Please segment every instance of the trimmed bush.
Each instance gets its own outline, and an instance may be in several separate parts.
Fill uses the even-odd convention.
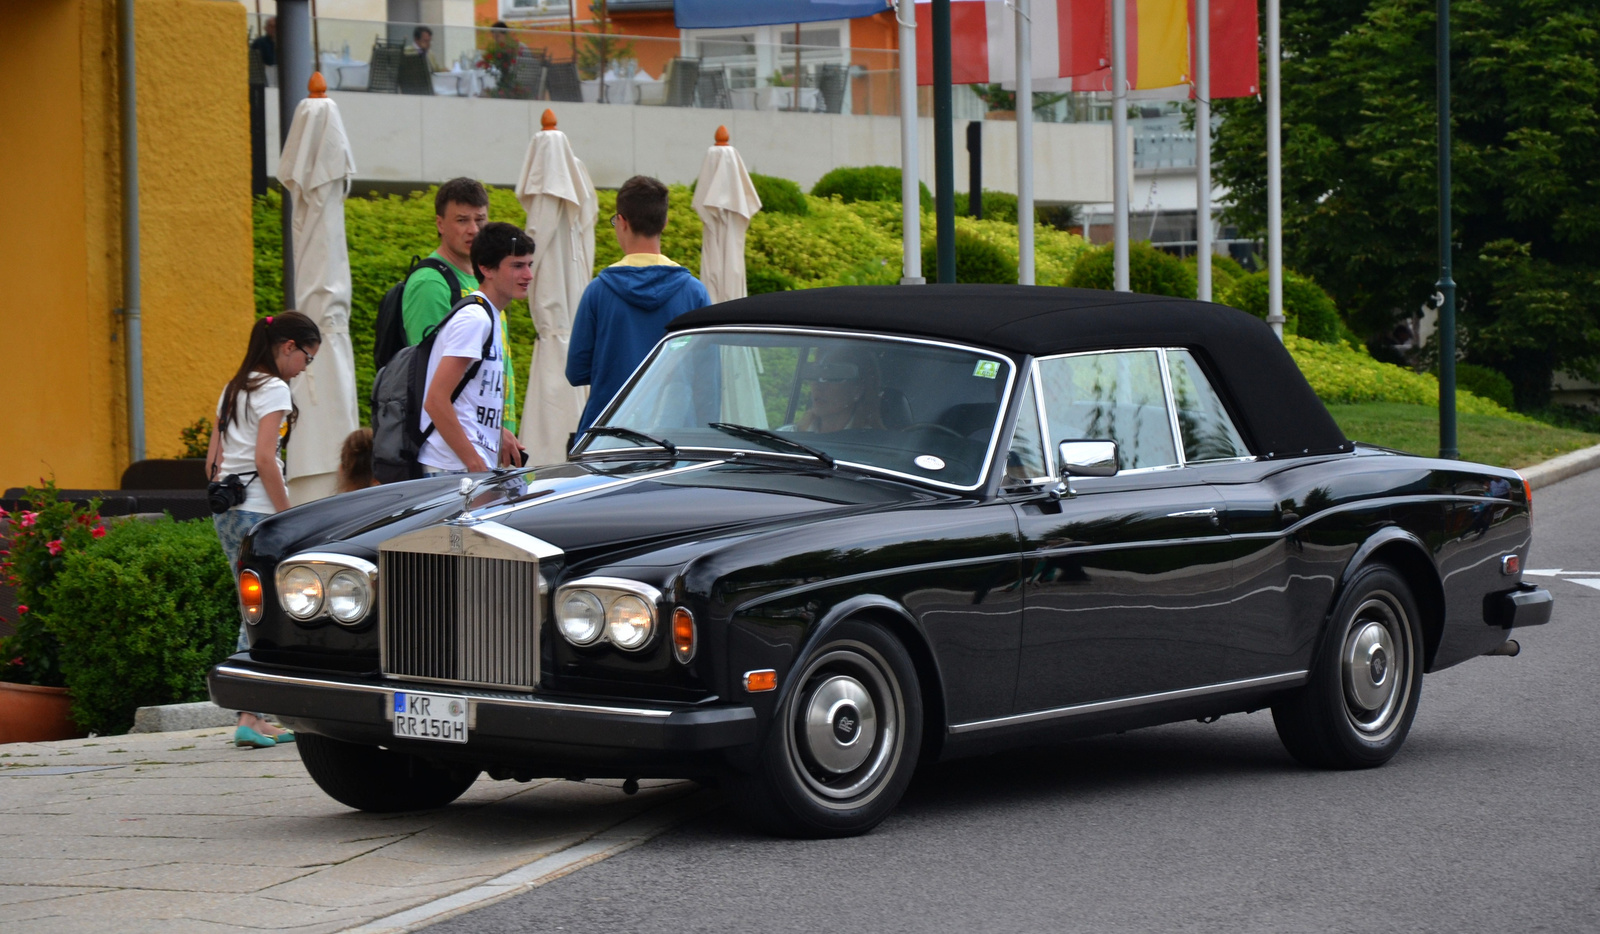
[[[1456,368],[1456,378],[1458,390],[1466,390],[1475,395],[1494,402],[1508,409],[1514,408],[1514,388],[1509,378],[1498,371],[1488,367],[1458,361]]]
[[[901,198],[901,168],[892,166],[838,167],[823,176],[812,189],[811,195],[820,198],[839,197],[844,204],[860,201],[892,201],[898,203]],[[934,207],[932,196],[926,185],[919,182],[919,200],[922,211],[932,211]]]
[[[752,183],[762,203],[762,213],[780,213],[804,216],[809,213],[809,206],[803,191],[797,183],[787,179],[755,173],[751,173]]]
[[[139,706],[206,700],[205,671],[232,653],[238,634],[239,612],[232,574],[210,520],[176,522],[169,517],[155,522],[125,521],[110,527],[108,534],[79,553],[70,554],[51,587],[52,604],[46,624],[60,642],[60,665],[73,700],[72,718],[82,728],[104,734],[127,732]]]
[[[1365,352],[1343,343],[1323,343],[1285,334],[1285,345],[1317,395],[1326,403],[1390,402],[1437,406],[1439,389],[1437,380],[1432,374],[1420,374],[1405,368],[1377,361]],[[1468,391],[1457,391],[1458,411],[1470,414],[1494,416],[1532,424],[1533,419],[1508,411],[1497,403],[1479,397]]]
[[[1009,255],[1001,248],[972,230],[958,228],[955,236],[956,268],[956,282],[962,283],[1016,284],[1019,269],[1014,254]],[[922,259],[924,276],[931,280],[938,274],[936,240],[930,239],[924,242]]]
[[[1291,270],[1284,270],[1283,296],[1286,332],[1326,343],[1338,341],[1342,334],[1341,322],[1334,301],[1314,281]],[[1216,291],[1218,300],[1263,319],[1268,315],[1269,274],[1264,270],[1237,279],[1225,290],[1219,287]]]
[[[769,267],[747,267],[746,274],[747,295],[753,295],[792,290],[797,287],[797,282],[792,276]]]
[[[1017,196],[1009,193],[984,189],[982,195],[983,219],[1017,224],[1018,206]],[[970,216],[969,194],[965,192],[957,192],[954,197],[954,210],[956,215]],[[1036,223],[1040,222],[1036,212]]]
[[[1129,258],[1130,289],[1137,293],[1194,298],[1197,289],[1194,270],[1177,257],[1156,249],[1148,242],[1130,243]],[[1114,258],[1111,244],[1086,250],[1072,268],[1063,284],[1072,287],[1111,290],[1114,285]]]

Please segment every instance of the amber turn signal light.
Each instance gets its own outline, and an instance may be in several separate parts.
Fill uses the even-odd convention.
[[[744,676],[744,686],[746,691],[752,693],[774,691],[777,685],[777,674],[775,670],[766,669],[747,672]]]
[[[693,616],[689,610],[679,606],[673,613],[672,622],[672,631],[674,654],[678,661],[686,664],[694,658],[696,647],[696,633]]]
[[[240,573],[238,586],[240,603],[243,615],[247,622],[253,624],[259,622],[263,614],[263,587],[259,576],[255,571],[247,569]]]

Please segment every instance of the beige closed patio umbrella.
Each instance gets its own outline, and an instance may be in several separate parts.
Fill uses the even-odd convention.
[[[588,387],[575,387],[566,382],[565,371],[572,324],[580,298],[593,275],[598,198],[586,168],[575,155],[566,134],[557,129],[554,113],[546,108],[541,119],[542,128],[531,141],[515,191],[527,214],[526,232],[535,240],[534,277],[529,292],[529,310],[538,334],[530,364],[519,438],[528,451],[530,464],[560,463],[566,459],[568,437],[577,427],[588,396]]]
[[[746,297],[745,243],[750,220],[762,205],[741,156],[730,144],[727,128],[720,125],[701,165],[692,204],[703,223],[700,277],[713,303]],[[722,417],[725,421],[762,428],[769,427],[759,387],[761,361],[754,348],[724,347],[722,353]]]
[[[295,309],[308,316],[320,328],[323,340],[314,365],[306,369],[290,386],[299,414],[291,439],[286,462],[291,502],[297,505],[331,495],[336,491],[339,454],[344,439],[358,427],[354,358],[349,331],[352,287],[344,220],[344,202],[356,168],[337,104],[325,96],[326,86],[319,72],[310,79],[310,96],[297,106],[279,163],[278,176],[292,202],[292,237]]]

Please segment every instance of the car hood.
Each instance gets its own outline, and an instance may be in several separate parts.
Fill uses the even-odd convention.
[[[621,555],[673,541],[690,540],[729,530],[809,522],[825,517],[892,508],[950,497],[908,485],[849,471],[752,458],[730,460],[589,461],[538,469],[524,485],[512,482],[477,490],[467,510],[458,476],[388,485],[300,507],[262,521],[252,537],[251,554],[275,561],[300,551],[338,544],[337,550],[372,555],[388,538],[471,514],[471,518],[502,524],[561,548],[570,563],[598,554]]]

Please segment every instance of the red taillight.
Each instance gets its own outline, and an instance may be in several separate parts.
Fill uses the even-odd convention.
[[[674,654],[679,662],[687,664],[694,656],[696,648],[696,632],[692,614],[686,608],[680,607],[674,611],[672,621],[672,631]]]
[[[263,587],[259,576],[255,571],[247,569],[240,573],[238,586],[241,609],[247,622],[254,623],[259,622],[263,613]]]

